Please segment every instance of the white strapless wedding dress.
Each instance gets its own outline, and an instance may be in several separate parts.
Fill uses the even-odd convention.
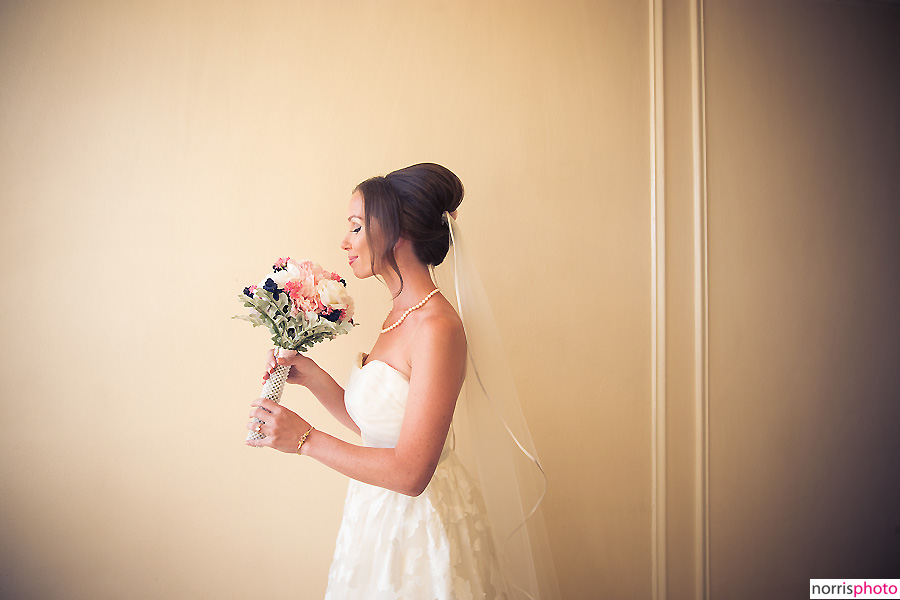
[[[436,600],[507,599],[478,486],[460,462],[451,446],[449,435],[431,482],[420,496],[412,497],[351,479],[329,576],[325,600]],[[345,401],[348,412],[360,429],[364,446],[373,447],[394,447],[399,437],[410,384],[405,376],[385,363],[372,359],[363,366],[361,354],[346,388]]]

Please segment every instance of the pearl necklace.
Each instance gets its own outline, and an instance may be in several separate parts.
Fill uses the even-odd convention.
[[[439,288],[435,288],[418,303],[405,311],[395,323],[381,330],[381,334],[386,333],[392,330],[401,324],[409,314],[425,305],[432,296],[439,292]]]

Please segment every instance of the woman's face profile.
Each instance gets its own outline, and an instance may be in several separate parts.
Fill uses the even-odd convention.
[[[361,192],[357,191],[351,195],[348,210],[348,232],[340,245],[348,254],[348,262],[355,276],[360,279],[366,278],[373,275],[372,260],[366,237],[364,205],[364,200]]]

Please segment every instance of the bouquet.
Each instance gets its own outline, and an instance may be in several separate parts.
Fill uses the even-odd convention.
[[[237,315],[233,318],[249,321],[254,326],[264,326],[268,328],[276,347],[301,352],[308,350],[315,344],[349,332],[355,324],[352,319],[354,310],[353,301],[346,289],[346,282],[336,273],[326,271],[320,266],[310,261],[298,261],[288,258],[279,258],[273,266],[273,271],[258,284],[245,287],[240,297],[245,307],[255,309],[251,315]],[[279,403],[290,366],[279,364],[263,386],[262,396]],[[266,436],[258,432],[250,431],[247,439],[261,439]]]

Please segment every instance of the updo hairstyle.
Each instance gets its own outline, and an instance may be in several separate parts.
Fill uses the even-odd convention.
[[[461,181],[454,173],[442,166],[432,163],[421,163],[392,172],[385,176],[375,176],[361,183],[353,190],[362,194],[364,203],[366,239],[372,251],[372,266],[387,264],[395,271],[403,284],[394,253],[394,246],[401,237],[410,241],[416,256],[422,263],[433,267],[442,263],[449,249],[450,237],[448,227],[443,218],[444,212],[453,212],[459,207],[464,195],[464,189]]]

